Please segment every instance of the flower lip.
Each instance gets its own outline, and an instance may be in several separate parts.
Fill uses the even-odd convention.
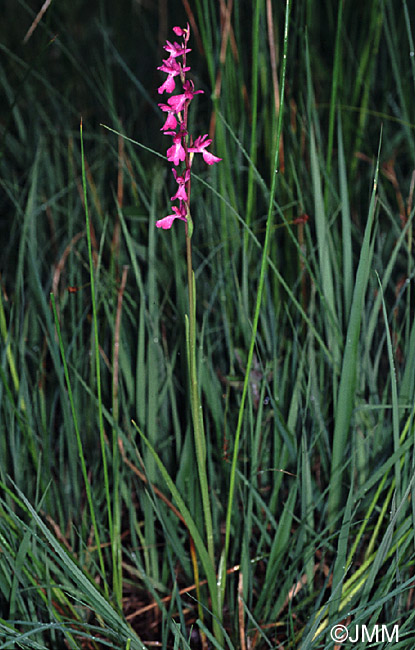
[[[180,207],[173,206],[173,214],[167,216],[160,220],[156,221],[156,227],[164,229],[170,229],[175,219],[180,219],[186,222],[187,221],[186,214],[186,208],[182,202],[180,202]]]
[[[175,129],[177,126],[177,120],[174,114],[174,111],[169,105],[165,104],[158,104],[159,108],[163,111],[168,113],[166,120],[163,126],[160,130],[165,131],[168,129]]]
[[[174,75],[168,75],[167,79],[166,80],[158,89],[158,93],[161,94],[166,91],[166,92],[171,93],[174,91],[175,87]]]
[[[167,135],[173,135],[173,144],[167,151],[167,159],[172,162],[177,166],[179,163],[184,161],[186,156],[185,150],[182,144],[182,139],[184,132],[177,133],[173,132],[165,131],[164,133]]]
[[[223,159],[221,158],[216,156],[210,152],[204,150],[202,153],[203,159],[206,164],[211,165],[221,161]]]

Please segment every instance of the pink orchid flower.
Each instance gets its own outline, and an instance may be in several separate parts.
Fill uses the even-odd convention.
[[[165,46],[163,46],[165,50],[169,53],[170,57],[174,57],[182,56],[192,50],[189,48],[187,48],[186,49],[184,45],[180,45],[176,42],[172,43],[171,42],[167,40]]]
[[[171,135],[173,138],[173,144],[167,151],[167,160],[174,163],[177,166],[180,162],[184,161],[186,156],[184,148],[182,144],[182,138],[186,133],[183,129],[177,133],[173,131],[164,131],[164,135]]]
[[[183,109],[186,101],[190,102],[195,94],[199,94],[205,92],[202,90],[194,91],[194,83],[190,80],[186,80],[183,85],[184,93],[179,95],[172,96],[167,100],[169,105],[173,109],[176,114],[181,112]]]
[[[159,108],[163,111],[168,113],[168,115],[165,122],[163,126],[160,130],[164,131],[168,129],[172,130],[176,129],[177,123],[175,116],[174,117],[175,112],[169,105],[165,104],[158,104]]]
[[[156,227],[164,229],[170,229],[175,219],[180,219],[187,222],[186,213],[186,209],[183,203],[180,203],[180,207],[173,206],[174,213],[156,222]]]
[[[186,169],[186,170],[183,176],[178,176],[176,171],[173,167],[172,171],[176,181],[179,186],[177,191],[175,195],[170,199],[173,201],[179,199],[182,201],[188,201],[188,198],[185,187],[186,183],[190,180],[190,169]]]
[[[203,158],[205,162],[209,165],[216,163],[222,160],[222,159],[205,150],[211,144],[212,140],[208,137],[208,133],[195,139],[193,146],[188,148],[188,151],[194,153],[202,153]]]
[[[158,67],[157,69],[168,74],[166,81],[158,88],[159,95],[166,91],[169,93],[173,92],[175,88],[175,82],[174,78],[179,75],[183,72],[190,70],[190,67],[183,67],[176,61],[174,57],[170,57],[163,61],[163,65]]]
[[[158,93],[161,94],[165,92],[171,93],[175,90],[175,86],[174,75],[169,75],[166,80],[158,89]]]
[[[189,37],[189,25],[187,22],[187,28],[182,28],[178,26],[173,27],[173,29],[174,33],[178,36],[184,36],[185,38],[186,43]]]

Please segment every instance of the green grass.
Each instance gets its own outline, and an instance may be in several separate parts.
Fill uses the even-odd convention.
[[[26,45],[21,42],[35,15],[21,0],[1,29],[0,187],[1,287],[0,322],[0,648],[151,648],[155,641],[163,648],[333,648],[329,630],[334,624],[399,627],[398,648],[412,649],[414,634],[414,478],[415,356],[413,228],[415,81],[414,24],[410,3],[372,0],[361,7],[316,0],[273,5],[271,30],[265,0],[235,3],[228,24],[213,0],[194,0],[189,17],[181,2],[161,3],[88,3],[53,3]],[[206,497],[199,485],[189,392],[185,321],[188,309],[185,239],[180,222],[164,233],[155,228],[155,221],[166,215],[173,187],[158,108],[162,46],[172,27],[189,21],[192,29],[190,62],[195,86],[206,91],[191,103],[191,130],[196,134],[213,131],[212,151],[224,160],[208,170],[195,161],[192,184],[193,256],[197,297],[197,368],[204,418],[208,496],[213,528],[213,564],[205,531]],[[222,45],[226,23],[231,29],[226,49]]]

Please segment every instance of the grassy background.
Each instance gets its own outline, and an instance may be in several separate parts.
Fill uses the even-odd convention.
[[[0,125],[1,352],[0,415],[0,648],[141,648],[157,641],[164,648],[195,648],[205,644],[233,648],[333,648],[329,630],[334,624],[400,627],[399,648],[414,647],[414,421],[415,340],[413,278],[414,101],[415,75],[413,3],[371,0],[359,7],[323,0],[294,2],[290,11],[283,125],[275,200],[270,200],[281,74],[285,4],[235,1],[227,33],[224,3],[211,0],[126,2],[54,2],[26,44],[22,41],[42,3],[8,0],[0,31]],[[203,515],[196,469],[189,399],[184,325],[187,303],[184,233],[179,223],[169,232],[156,231],[155,220],[166,215],[173,188],[156,89],[164,77],[157,72],[172,26],[188,22],[192,29],[190,63],[195,86],[205,91],[191,105],[192,133],[213,135],[212,151],[224,161],[207,170],[195,163],[192,197],[194,261],[197,287],[198,363],[207,439],[208,473],[218,566],[223,548],[233,449],[247,363],[268,212],[272,215],[271,244],[238,451],[225,598],[221,608],[222,637],[212,637],[211,600],[200,564],[200,615],[188,528],[177,513],[178,501],[131,421],[135,421],[158,454],[203,538]],[[81,115],[91,241],[88,255],[79,128]],[[95,283],[96,314],[91,294],[91,267]],[[59,339],[49,294],[55,299]],[[127,135],[124,140],[100,124]]]

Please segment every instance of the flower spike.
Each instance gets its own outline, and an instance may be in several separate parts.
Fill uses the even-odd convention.
[[[195,90],[193,81],[186,78],[186,73],[191,69],[186,63],[186,54],[192,51],[187,46],[190,35],[190,28],[188,23],[186,29],[177,26],[172,29],[175,35],[182,38],[182,43],[166,41],[164,48],[169,55],[157,69],[167,74],[167,79],[158,89],[159,94],[166,92],[170,94],[174,93],[177,76],[182,84],[183,92],[172,96],[167,99],[167,103],[159,103],[159,107],[167,116],[161,130],[164,135],[172,136],[173,144],[167,150],[167,159],[174,164],[173,173],[178,186],[175,194],[171,197],[171,201],[179,200],[179,207],[172,206],[173,213],[156,222],[156,227],[169,230],[176,219],[185,220],[187,237],[192,237],[193,225],[189,208],[191,180],[191,169],[194,153],[201,153],[205,164],[212,165],[222,160],[207,150],[212,141],[207,134],[197,137],[194,142],[187,129],[188,119],[188,107],[196,94],[202,94],[204,90]],[[182,163],[186,164],[183,172],[176,172],[176,168]]]

